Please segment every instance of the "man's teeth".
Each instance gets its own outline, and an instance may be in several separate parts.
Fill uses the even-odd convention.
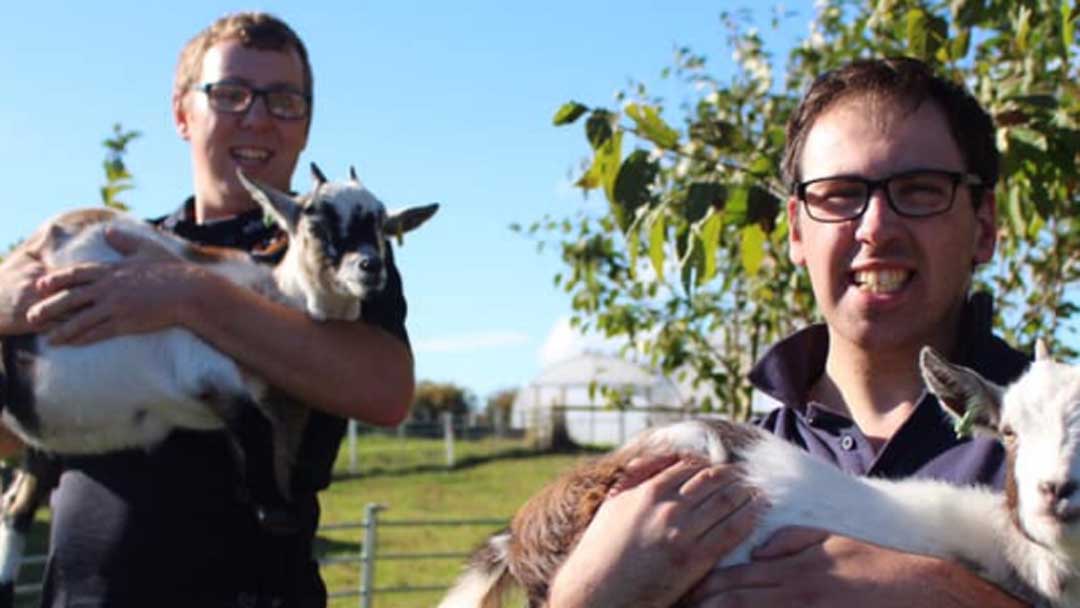
[[[905,270],[892,269],[894,270],[865,270],[854,273],[854,280],[856,284],[861,290],[873,293],[888,293],[896,291],[901,288],[909,276],[909,272]]]
[[[269,151],[261,149],[245,148],[234,148],[232,151],[233,155],[244,160],[266,160],[270,155]]]

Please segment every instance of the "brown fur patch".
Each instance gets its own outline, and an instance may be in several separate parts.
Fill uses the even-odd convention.
[[[181,256],[187,261],[197,264],[212,264],[230,261],[246,261],[250,259],[249,255],[242,251],[232,248],[203,245],[192,243],[186,243],[184,248],[181,251]]]
[[[621,476],[632,455],[625,451],[618,451],[600,459],[582,464],[544,488],[519,510],[511,523],[512,539],[510,547],[510,571],[529,596],[531,602],[543,602],[555,573],[577,543],[611,488]]]

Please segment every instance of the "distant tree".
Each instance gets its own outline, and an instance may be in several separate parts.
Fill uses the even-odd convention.
[[[1080,46],[1077,27],[1080,4],[1065,0],[820,0],[807,37],[796,44],[781,72],[747,13],[721,13],[738,66],[736,76],[724,81],[708,73],[705,58],[683,47],[664,75],[686,83],[687,97],[676,110],[682,124],[669,124],[662,115],[673,105],[650,95],[644,83],[618,94],[616,110],[569,101],[556,111],[554,125],[567,125],[582,120],[591,154],[577,184],[584,192],[599,190],[608,203],[607,212],[545,218],[523,229],[543,245],[554,242],[566,267],[554,279],[571,296],[575,325],[621,338],[665,373],[681,373],[694,384],[703,383],[715,395],[700,402],[702,409],[718,409],[742,418],[749,414],[751,390],[745,379],[750,363],[771,343],[817,317],[807,277],[786,256],[787,223],[782,204],[790,190],[778,179],[785,124],[799,97],[815,76],[856,58],[907,54],[928,61],[950,78],[965,83],[996,119],[1003,166],[996,192],[1000,236],[997,262],[980,271],[976,281],[993,287],[999,305],[995,325],[1013,343],[1024,347],[1038,336],[1056,339],[1058,354],[1074,355],[1059,337],[1071,330],[1078,307],[1080,270]],[[793,15],[773,14],[772,27]]]
[[[509,421],[512,413],[512,406],[518,392],[518,388],[505,388],[492,393],[487,399],[485,410],[485,415],[487,419],[493,422],[497,420]]]
[[[411,414],[412,419],[418,421],[429,421],[438,420],[443,412],[449,412],[457,416],[467,415],[475,402],[475,396],[467,389],[451,383],[441,383],[425,380],[421,380],[416,387]]]

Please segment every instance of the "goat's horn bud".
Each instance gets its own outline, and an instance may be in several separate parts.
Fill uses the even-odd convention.
[[[349,173],[350,179],[354,182],[359,183],[359,180],[354,166],[350,165],[349,169]]]
[[[311,167],[312,175],[315,181],[317,186],[320,186],[328,181],[325,176],[319,168],[316,163],[312,162]]]
[[[1035,360],[1037,361],[1050,360],[1051,358],[1048,346],[1045,340],[1041,338],[1036,340],[1035,349]]]

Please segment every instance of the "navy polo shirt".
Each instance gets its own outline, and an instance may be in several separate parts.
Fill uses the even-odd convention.
[[[762,427],[849,473],[885,478],[928,477],[962,485],[981,484],[1001,488],[1004,480],[1005,452],[997,441],[983,437],[958,439],[955,435],[952,421],[932,394],[924,392],[912,414],[877,453],[853,420],[806,399],[811,387],[824,372],[828,348],[828,329],[820,324],[803,329],[773,346],[751,371],[749,378],[754,387],[781,405],[756,422]],[[992,334],[992,303],[988,293],[977,293],[970,298],[963,313],[956,363],[969,367],[998,384],[1008,384],[1026,370],[1031,359]]]

